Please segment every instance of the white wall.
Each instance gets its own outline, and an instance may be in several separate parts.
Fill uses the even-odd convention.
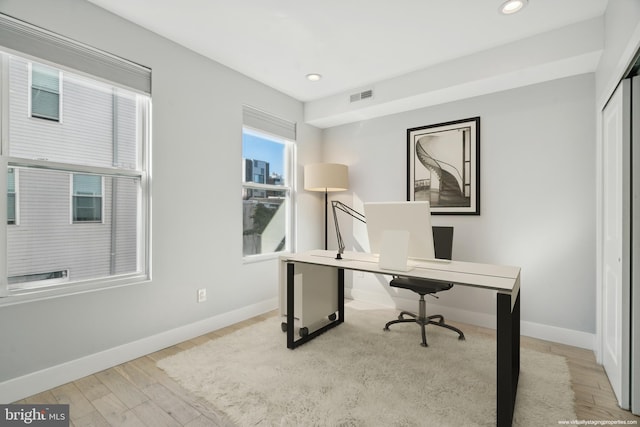
[[[595,161],[594,74],[590,73],[394,115],[323,130],[325,160],[345,162],[350,166],[351,193],[337,196],[359,209],[365,201],[405,200],[406,195],[406,132],[409,128],[477,116],[481,116],[481,216],[433,216],[434,225],[454,225],[454,259],[522,266],[522,311],[523,329],[538,330],[540,325],[549,332],[558,328],[576,332],[577,341],[588,340],[595,332]],[[495,312],[495,298],[490,292],[456,287],[438,301],[453,317],[476,323],[490,322]],[[393,304],[396,294],[377,278],[355,276],[350,292],[358,297]],[[356,241],[346,242],[358,248],[367,246],[365,228],[355,226]],[[416,309],[415,297],[406,293],[399,295],[412,299],[412,308]],[[395,299],[395,304],[406,305],[407,301]]]
[[[302,123],[303,107],[300,102],[149,32],[82,0],[2,0],[0,12],[7,14],[150,67],[153,71],[152,235],[153,281],[144,284],[0,307],[0,402],[5,403],[97,370],[175,342],[277,307],[277,260],[248,264],[242,264],[241,143],[242,104],[248,104],[299,123],[297,151],[300,164],[318,160],[321,131]],[[299,197],[298,216],[315,218],[321,207],[316,197]],[[300,224],[299,248],[319,247],[321,234],[308,232],[306,224]],[[208,288],[208,302],[196,304],[197,288]],[[301,184],[302,169],[300,165],[296,173]]]

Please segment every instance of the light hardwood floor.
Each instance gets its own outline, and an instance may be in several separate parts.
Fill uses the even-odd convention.
[[[155,361],[277,315],[274,311],[199,337],[27,398],[15,403],[42,404],[64,403],[70,405],[71,425],[77,427],[100,426],[141,426],[158,427],[165,426],[212,427],[217,426],[230,427],[234,424],[217,412],[205,401],[185,390],[156,367]],[[611,388],[602,367],[596,364],[593,352],[587,350],[526,337],[522,337],[520,346],[543,352],[565,356],[568,362],[575,398],[575,410],[578,420],[623,421],[620,425],[637,424],[640,418],[618,408]],[[475,333],[495,336],[495,331],[464,324],[455,324],[469,334]]]

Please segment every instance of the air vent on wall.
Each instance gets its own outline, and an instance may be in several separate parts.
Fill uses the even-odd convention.
[[[351,103],[371,98],[373,97],[373,91],[374,90],[371,89],[350,95],[350,101]]]

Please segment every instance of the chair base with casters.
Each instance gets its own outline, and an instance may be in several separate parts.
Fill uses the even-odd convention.
[[[445,291],[452,288],[454,284],[437,282],[426,280],[412,279],[397,277],[390,282],[391,287],[396,287],[408,289],[420,295],[419,304],[419,310],[418,314],[413,313],[406,311],[402,311],[396,320],[389,321],[384,328],[385,332],[389,330],[389,326],[398,323],[416,323],[421,326],[422,340],[421,346],[428,347],[425,327],[430,324],[449,329],[458,333],[458,340],[465,340],[465,336],[461,330],[453,326],[446,324],[443,316],[438,314],[427,316],[426,311],[425,295],[430,295],[441,291]],[[406,320],[405,316],[412,317]]]

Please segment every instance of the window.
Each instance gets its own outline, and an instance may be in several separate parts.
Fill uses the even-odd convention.
[[[15,168],[8,168],[8,180],[7,203],[7,224],[17,224],[17,206],[16,183],[16,176],[17,174]]]
[[[4,278],[0,295],[14,296],[31,293],[34,289],[61,294],[145,280],[149,278],[149,221],[148,166],[150,110],[150,70],[69,40],[0,14],[0,42],[11,50],[0,50],[0,79],[8,90],[0,90],[0,126],[4,135],[0,152],[0,162],[7,175],[7,199],[6,226],[0,229],[0,244],[8,249],[1,254],[0,273]],[[17,26],[26,28],[14,38],[12,30]]]
[[[242,149],[243,157],[242,162],[243,180],[242,198],[243,204],[243,256],[248,257],[271,254],[291,250],[292,232],[292,175],[294,156],[294,143],[286,138],[261,132],[245,126],[243,130]],[[257,124],[247,119],[247,110],[251,107],[245,107],[245,123]]]
[[[31,70],[31,115],[34,117],[56,121],[60,121],[60,71],[37,63],[32,63]]]
[[[68,271],[64,270],[56,271],[41,273],[28,274],[20,276],[12,276],[8,277],[8,283],[11,285],[21,284],[32,287],[38,287],[65,282],[68,280]]]
[[[74,174],[72,180],[73,195],[72,198],[72,213],[73,211],[72,221],[76,223],[83,222],[102,222],[102,176]]]

